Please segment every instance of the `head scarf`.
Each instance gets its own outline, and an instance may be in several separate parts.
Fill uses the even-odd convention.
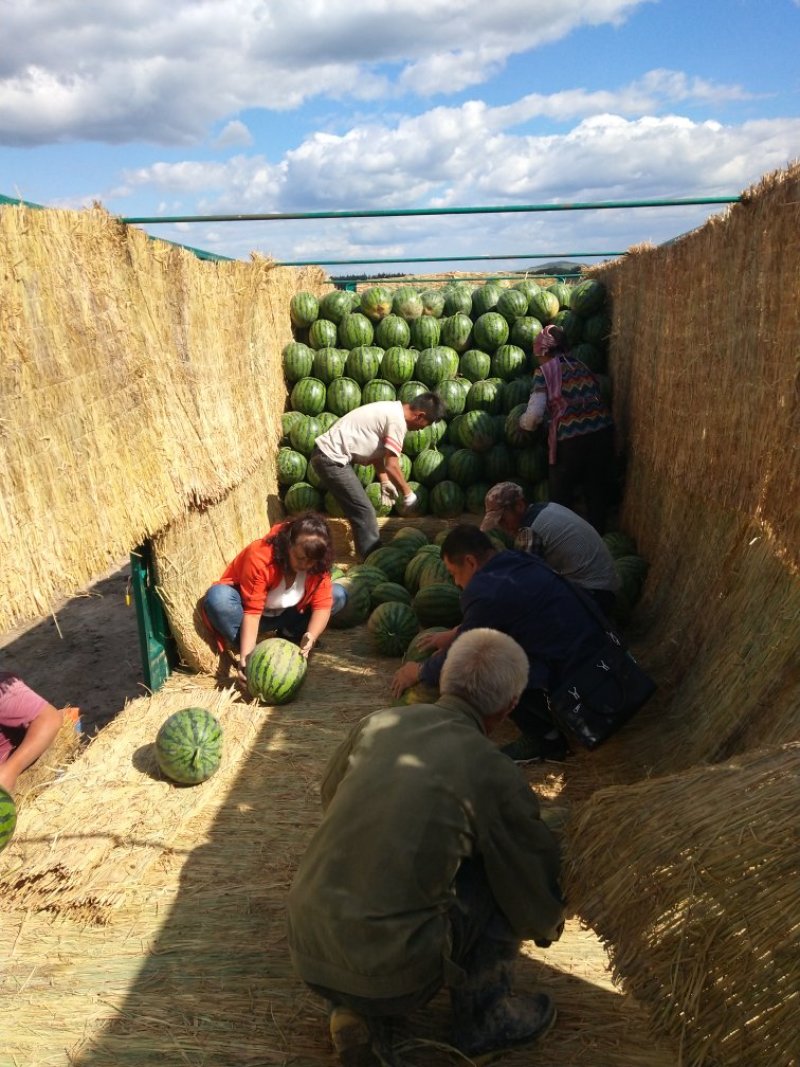
[[[549,325],[544,327],[534,340],[533,351],[537,358],[552,356],[566,351],[566,339],[563,329],[554,325]]]

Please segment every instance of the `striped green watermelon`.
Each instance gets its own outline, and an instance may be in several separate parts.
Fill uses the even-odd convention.
[[[461,356],[459,363],[459,374],[464,378],[473,383],[485,379],[490,374],[491,355],[478,349],[470,349]]]
[[[375,346],[363,345],[351,349],[347,357],[345,365],[345,375],[363,386],[377,376],[383,356],[383,350]]]
[[[524,279],[516,283],[511,287],[524,293],[529,303],[531,298],[540,291],[542,287],[536,282],[531,279]]]
[[[351,295],[344,291],[335,289],[324,296],[319,303],[319,316],[334,323],[338,326],[342,320],[352,309]]]
[[[552,318],[552,324],[563,330],[567,343],[570,348],[579,343],[582,339],[584,327],[584,320],[574,312],[568,309],[562,309]]]
[[[530,447],[524,448],[517,453],[516,460],[516,472],[524,481],[536,484],[547,478],[548,464],[546,451],[544,445],[537,443]]]
[[[314,416],[304,416],[297,421],[290,430],[289,438],[292,449],[308,457],[313,449],[316,439],[322,431],[319,421]]]
[[[450,419],[463,412],[465,403],[466,393],[463,386],[458,379],[446,379],[438,384],[434,391],[441,399],[445,406],[445,418]]]
[[[506,383],[503,399],[503,409],[506,414],[519,404],[523,404],[527,405],[532,390],[533,380],[531,375],[525,374]]]
[[[413,507],[407,508],[403,503],[401,498],[398,498],[394,508],[395,513],[405,518],[410,517],[417,517],[427,514],[429,510],[429,492],[427,488],[414,480],[407,480],[410,489],[417,497],[417,502]]]
[[[449,317],[459,313],[470,316],[472,311],[472,287],[466,283],[457,283],[444,289],[444,302],[443,315]]]
[[[602,538],[613,558],[636,554],[636,542],[631,536],[621,531],[608,531]]]
[[[317,319],[319,312],[319,304],[317,298],[311,293],[307,291],[301,291],[291,297],[289,310],[292,323],[296,326],[303,328],[311,326]]]
[[[376,514],[380,517],[384,517],[389,515],[392,509],[392,505],[386,505],[381,502],[381,487],[379,482],[374,482],[365,487],[365,492]]]
[[[383,377],[397,387],[412,379],[417,357],[417,353],[407,347],[393,346],[386,349],[381,365],[381,373]]]
[[[454,452],[449,459],[448,468],[448,477],[455,482],[465,490],[473,483],[482,480],[483,470],[483,457],[469,448],[461,448]]]
[[[219,768],[222,756],[222,728],[217,718],[205,708],[190,707],[173,713],[163,723],[157,733],[155,743],[155,757],[160,770],[167,777],[179,784],[198,784],[210,778]]]
[[[438,345],[440,337],[440,320],[427,314],[423,314],[420,318],[412,320],[410,324],[411,346],[420,351]]]
[[[496,305],[496,311],[504,317],[510,326],[518,319],[526,316],[528,308],[528,297],[519,290],[511,288],[503,290]]]
[[[284,374],[287,383],[291,385],[303,377],[310,376],[313,364],[314,351],[308,346],[295,340],[285,345],[282,351],[282,362]]]
[[[279,484],[287,487],[302,481],[305,477],[308,464],[305,455],[289,448],[282,448],[278,450],[277,463],[277,475]]]
[[[346,592],[347,600],[343,608],[331,617],[329,626],[336,629],[346,629],[365,623],[372,609],[371,600],[371,587],[366,581],[351,581],[346,578],[337,582]]]
[[[572,290],[570,286],[564,282],[555,282],[545,288],[554,295],[555,295],[559,302],[560,309],[567,309],[570,307]]]
[[[460,591],[453,583],[435,583],[426,586],[418,591],[413,597],[412,606],[420,624],[424,627],[440,625],[447,627],[457,626],[461,622]]]
[[[322,508],[323,494],[307,482],[298,482],[288,488],[284,497],[284,504],[289,514],[297,514],[309,510],[318,511]]]
[[[534,340],[543,328],[542,322],[537,318],[530,316],[515,320],[511,328],[509,339],[511,343],[521,348],[527,353],[531,352]]]
[[[416,527],[410,526],[405,526],[395,533],[391,543],[403,543],[408,542],[415,545],[415,552],[419,548],[429,543],[427,537],[423,531]]]
[[[337,326],[328,320],[322,319],[317,319],[310,327],[308,333],[308,342],[310,347],[316,350],[326,347],[334,347],[337,343]]]
[[[361,402],[361,389],[358,383],[351,378],[342,377],[334,380],[327,388],[326,405],[329,411],[340,417],[357,408]]]
[[[491,359],[491,375],[500,378],[505,381],[509,381],[513,378],[525,372],[527,360],[526,352],[522,348],[512,344],[505,344],[496,349]]]
[[[432,317],[440,320],[443,313],[444,305],[444,294],[442,290],[437,288],[425,289],[420,295],[423,306],[423,317]]]
[[[460,353],[468,349],[471,343],[472,331],[472,321],[468,314],[457,313],[441,320],[440,344],[451,348]]]
[[[278,637],[259,642],[247,659],[246,670],[247,683],[250,694],[266,704],[277,705],[289,702],[297,693],[306,675],[307,669],[307,661],[295,643]]]
[[[325,347],[315,351],[313,362],[312,374],[326,385],[335,379],[343,375],[346,360],[348,354],[346,350],[332,347]]]
[[[491,487],[489,483],[484,481],[474,483],[467,488],[465,496],[465,501],[466,509],[469,514],[483,514],[485,510],[484,504],[486,495]]]
[[[476,320],[484,314],[491,311],[495,308],[504,290],[498,283],[488,282],[483,285],[476,288],[472,294],[472,317]]]
[[[409,604],[397,602],[386,602],[376,607],[368,618],[367,628],[373,645],[380,654],[391,656],[402,656],[413,638],[419,630],[419,624],[415,612]]]
[[[549,479],[544,479],[534,485],[533,490],[532,502],[549,502]]]
[[[409,645],[403,657],[403,662],[422,662],[428,659],[434,653],[435,649],[422,649],[420,646],[425,638],[441,633],[446,633],[448,628],[441,626],[433,626],[420,631],[413,639]]]
[[[373,610],[379,605],[385,603],[401,603],[410,605],[411,601],[411,596],[404,586],[396,582],[385,581],[387,582],[378,583],[371,591],[371,603]]]
[[[380,378],[373,378],[364,385],[362,391],[362,404],[385,401],[392,401],[396,399],[396,391],[394,385],[387,380]]]
[[[406,320],[412,320],[420,317],[423,312],[423,305],[421,297],[418,291],[412,287],[404,286],[395,290],[392,302],[392,313]]]
[[[315,416],[323,411],[326,406],[326,385],[316,377],[304,377],[294,384],[291,391],[290,398],[291,407],[295,410],[310,416]]]
[[[339,417],[333,413],[328,411],[322,411],[316,418],[320,425],[320,433],[325,433],[337,422]]]
[[[399,698],[394,701],[392,706],[409,706],[421,704],[434,704],[438,701],[440,693],[437,687],[428,686],[418,682],[417,684],[408,688]]]
[[[506,416],[504,427],[504,441],[513,448],[524,448],[529,446],[533,441],[532,433],[521,428],[519,424],[520,417],[526,409],[527,403],[516,404]]]
[[[341,347],[349,350],[362,345],[370,345],[374,337],[374,328],[369,318],[357,312],[351,312],[342,319],[338,327],[338,342]]]
[[[417,359],[414,373],[417,379],[431,389],[444,380],[454,378],[458,371],[459,361],[457,351],[441,344],[421,351]]]
[[[281,444],[288,445],[290,432],[293,427],[308,417],[297,411],[287,411],[282,413],[281,418],[281,423],[283,435],[281,440]]]
[[[353,470],[361,483],[365,488],[375,480],[375,470],[373,464],[365,464],[353,463]]]
[[[407,564],[403,576],[403,584],[413,596],[419,589],[420,576],[426,564],[430,558],[440,558],[439,546],[425,545],[420,548]]]
[[[392,309],[393,294],[388,288],[380,286],[373,286],[363,292],[360,298],[360,305],[362,313],[375,324],[390,314]]]
[[[495,483],[509,480],[516,472],[515,459],[513,453],[505,443],[496,443],[483,455],[485,475],[489,481]]]
[[[397,315],[389,314],[378,323],[375,333],[375,343],[385,349],[396,346],[405,347],[410,343],[410,328],[405,319]]]
[[[601,311],[583,320],[583,330],[582,337],[586,342],[600,346],[608,340],[611,334],[613,322],[607,312]]]
[[[606,288],[602,282],[591,279],[587,279],[573,286],[570,303],[571,309],[581,316],[586,318],[600,311],[606,300]]]
[[[411,477],[412,459],[403,453],[398,458],[398,459],[398,460],[404,479],[408,482]]]
[[[452,579],[441,557],[430,554],[425,560],[419,570],[418,575],[418,591],[428,585],[437,583],[452,584]],[[446,535],[448,531],[442,531]]]
[[[318,510],[325,510],[324,496],[325,492],[325,488],[313,465],[309,462],[307,467],[304,482],[320,492],[321,498]]]
[[[607,368],[607,360],[605,352],[594,344],[584,342],[576,345],[570,351],[570,357],[581,362],[591,371],[596,375],[604,373]]]
[[[376,568],[383,572],[388,582],[401,582],[403,577],[408,558],[407,552],[390,544],[379,547],[370,554],[367,562],[370,567]]]
[[[473,332],[474,343],[479,350],[492,353],[499,347],[507,342],[509,335],[509,325],[500,313],[490,311],[485,313],[475,320]]]
[[[362,583],[367,585],[371,592],[374,587],[379,584],[388,580],[388,576],[384,570],[371,562],[373,553],[371,553],[366,562],[354,565],[349,568],[346,575],[347,584],[358,583]]]
[[[412,460],[421,452],[431,446],[432,438],[431,427],[425,427],[417,430],[407,431],[404,439],[403,450]],[[412,475],[413,473],[413,462],[412,464]]]
[[[459,417],[462,421],[459,426],[459,438],[461,444],[478,452],[483,452],[489,449],[495,442],[497,438],[497,431],[493,418],[488,412],[475,410],[466,412]]]
[[[485,411],[495,414],[500,412],[503,406],[504,384],[495,380],[484,379],[476,382],[472,385],[466,397],[465,408],[466,412],[478,410]]]
[[[4,788],[0,787],[0,852],[2,852],[12,839],[15,830],[17,818],[16,806],[12,796]]]
[[[439,517],[444,518],[456,517],[462,513],[464,508],[464,494],[460,486],[454,481],[448,479],[441,482],[433,487],[430,496],[430,507],[432,512]]]
[[[447,459],[443,454],[434,448],[428,448],[418,453],[412,464],[412,472],[413,478],[429,488],[444,480],[447,476]]]
[[[557,297],[552,293],[546,290],[540,290],[538,293],[533,295],[529,301],[528,315],[534,317],[543,323],[550,323],[553,318],[559,311],[559,302]]]

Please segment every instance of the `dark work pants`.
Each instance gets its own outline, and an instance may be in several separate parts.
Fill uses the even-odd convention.
[[[512,963],[518,955],[521,942],[514,934],[492,895],[481,859],[464,860],[455,878],[455,900],[448,913],[452,942],[451,959],[455,965],[463,970],[466,984],[498,962]],[[418,991],[403,996],[390,998],[370,998],[354,996],[310,984],[310,988],[336,1005],[344,1005],[366,1017],[374,1019],[407,1015],[427,1004],[445,983],[443,974]]]
[[[549,469],[549,496],[551,501],[574,510],[576,492],[582,491],[586,507],[586,520],[602,535],[606,529],[607,512],[613,497],[614,465],[613,428],[609,427],[604,429],[559,441],[557,446],[556,461]]]
[[[509,716],[523,734],[532,739],[541,740],[548,734],[558,729],[550,712],[547,694],[544,690],[530,688],[523,692],[517,705]]]
[[[350,465],[343,465],[335,463],[315,448],[311,454],[310,461],[320,481],[339,503],[345,515],[349,519],[357,553],[363,561],[370,552],[380,546],[380,537],[376,513],[360,481]]]

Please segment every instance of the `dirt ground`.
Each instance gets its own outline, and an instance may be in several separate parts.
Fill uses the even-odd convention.
[[[126,605],[126,592],[130,571],[128,559],[123,559],[112,570],[81,593],[59,604],[49,617],[0,635],[0,669],[13,671],[56,707],[74,706],[80,709],[82,728],[90,736],[122,710],[127,701],[145,695],[138,640],[136,613],[133,603]]]

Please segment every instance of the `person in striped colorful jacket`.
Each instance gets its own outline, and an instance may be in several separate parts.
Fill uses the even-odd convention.
[[[596,377],[582,362],[569,354],[563,329],[549,324],[534,339],[533,354],[539,365],[534,374],[532,391],[525,412],[520,416],[519,425],[524,430],[534,430],[545,421],[548,426],[549,499],[574,511],[577,493],[582,491],[587,521],[602,535],[606,529],[606,518],[612,496],[615,461],[613,419],[608,406],[602,398]]]

